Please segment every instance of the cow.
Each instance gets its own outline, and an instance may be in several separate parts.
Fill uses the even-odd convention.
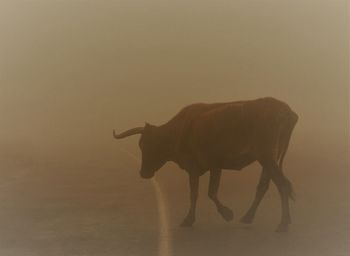
[[[288,231],[288,226],[291,222],[289,207],[289,199],[293,199],[293,194],[292,184],[283,173],[283,161],[287,151],[292,132],[298,120],[298,116],[286,103],[271,97],[250,100],[208,104],[202,103],[193,104],[184,108],[164,125],[156,126],[147,123],[142,127],[134,128],[118,134],[113,130],[114,139],[121,139],[132,135],[141,134],[139,144],[142,154],[141,170],[140,174],[142,178],[152,178],[156,172],[168,161],[174,162],[188,173],[190,189],[190,209],[180,226],[191,227],[195,221],[195,213],[198,194],[199,177],[209,171],[210,175],[208,193],[209,198],[215,203],[217,210],[226,221],[230,221],[234,218],[232,210],[220,202],[217,196],[222,170],[240,170],[256,161],[262,166],[262,170],[254,199],[250,207],[240,221],[246,224],[252,223],[257,209],[267,190],[271,181],[276,185],[281,199],[281,220],[276,231],[283,232]]]

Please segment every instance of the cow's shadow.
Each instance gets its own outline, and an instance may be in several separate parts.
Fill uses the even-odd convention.
[[[234,224],[220,225],[200,226],[198,225],[191,228],[175,228],[173,231],[173,236],[172,249],[175,255],[211,255],[215,256],[236,255],[240,255],[240,252],[250,253],[258,253],[259,249],[258,248],[265,245],[271,241],[271,238],[277,234],[271,230],[264,230],[257,228],[252,225],[245,225],[236,223]]]

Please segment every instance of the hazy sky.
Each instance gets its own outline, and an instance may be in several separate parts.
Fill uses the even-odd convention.
[[[110,142],[112,127],[121,130],[141,125],[146,121],[157,124],[165,122],[185,105],[195,102],[213,102],[249,99],[265,96],[274,96],[287,102],[301,117],[294,135],[296,144],[318,148],[343,147],[348,143],[349,117],[349,41],[348,0],[307,0],[285,1],[275,0],[157,1],[153,0],[97,1],[35,1],[1,0],[0,5],[0,138],[2,150],[17,144],[37,150],[63,150],[67,148],[91,147]]]

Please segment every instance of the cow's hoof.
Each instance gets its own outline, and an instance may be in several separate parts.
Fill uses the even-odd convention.
[[[253,221],[254,216],[251,214],[247,214],[243,216],[240,220],[241,223],[247,224],[251,224]]]
[[[233,219],[233,211],[227,207],[223,206],[223,207],[219,209],[219,212],[223,218],[227,221],[232,221]]]
[[[180,225],[182,227],[192,227],[193,224],[195,220],[193,217],[186,217],[182,222]]]
[[[287,232],[288,230],[288,224],[279,224],[276,230],[276,232]]]

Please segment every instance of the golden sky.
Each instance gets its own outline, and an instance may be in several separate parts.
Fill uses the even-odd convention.
[[[135,126],[143,125],[145,121],[157,124],[165,122],[185,105],[196,102],[213,102],[249,99],[271,95],[287,102],[300,116],[293,140],[300,146],[323,148],[332,147],[343,148],[347,145],[349,126],[349,75],[348,1],[334,0],[307,0],[285,1],[276,0],[160,1],[153,0],[111,1],[7,1],[0,1],[0,140],[3,148],[16,144],[44,150],[89,147],[110,142],[112,128],[122,130]]]

